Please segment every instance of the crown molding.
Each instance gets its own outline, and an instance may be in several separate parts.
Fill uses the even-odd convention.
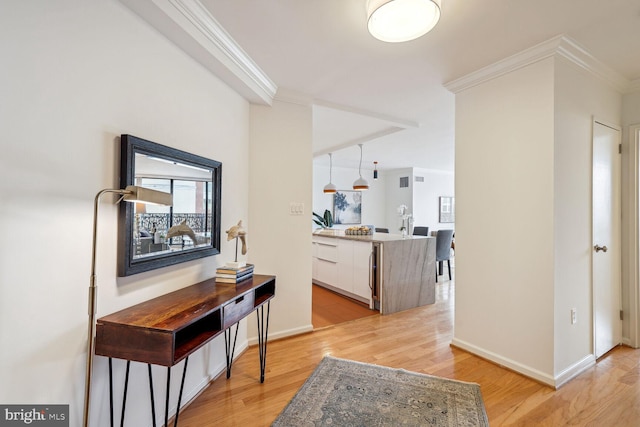
[[[445,88],[454,93],[460,92],[516,70],[527,66],[531,64],[550,57],[554,55],[561,41],[562,36],[558,36],[551,39],[489,65],[460,78],[456,79],[445,84]]]
[[[539,61],[549,58],[558,56],[567,59],[574,65],[588,72],[621,93],[625,93],[630,90],[631,84],[627,79],[594,57],[574,41],[564,35],[560,35],[480,69],[460,78],[456,79],[445,84],[444,87],[455,94],[498,77],[522,68]]]
[[[277,91],[277,86],[268,76],[235,41],[209,12],[200,0],[119,0],[188,54],[250,102],[271,105]]]
[[[562,37],[559,45],[556,50],[557,54],[567,59],[575,65],[590,73],[620,93],[624,93],[628,91],[630,86],[630,82],[620,74],[602,62],[597,59],[571,39],[567,37]]]
[[[285,88],[279,86],[275,95],[274,100],[277,101],[295,104],[305,106],[312,106],[314,101],[312,96],[308,94]]]

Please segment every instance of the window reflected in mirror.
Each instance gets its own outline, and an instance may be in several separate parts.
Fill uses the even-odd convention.
[[[137,203],[134,208],[133,253],[135,259],[148,256],[209,246],[211,242],[212,210],[212,171],[176,162],[169,161],[142,154],[136,153],[135,158],[136,168],[135,185],[173,194],[173,206],[150,205]],[[176,235],[167,236],[173,226],[181,226]]]

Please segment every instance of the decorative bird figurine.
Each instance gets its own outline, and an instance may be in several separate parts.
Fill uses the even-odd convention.
[[[231,227],[226,231],[227,235],[227,241],[239,238],[242,243],[242,253],[244,256],[247,252],[246,237],[246,233],[242,225],[242,219],[237,224]],[[237,260],[237,253],[236,255],[236,262]],[[237,246],[236,247],[237,252]]]
[[[182,236],[188,236],[192,240],[194,247],[198,245],[196,236],[193,230],[186,224],[186,219],[181,224],[174,226],[170,227],[167,234],[166,238],[169,239],[173,237]],[[184,238],[183,241],[184,243]]]

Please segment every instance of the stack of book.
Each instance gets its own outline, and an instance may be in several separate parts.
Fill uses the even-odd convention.
[[[245,280],[249,279],[253,276],[254,264],[247,264],[244,266],[239,268],[221,267],[217,268],[216,277],[216,282],[227,283],[238,283]]]

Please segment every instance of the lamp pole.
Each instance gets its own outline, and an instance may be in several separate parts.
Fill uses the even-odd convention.
[[[101,198],[104,194],[111,193],[121,195],[130,194],[128,190],[106,189],[99,192],[96,196],[94,202],[93,236],[92,251],[91,273],[88,297],[88,316],[89,314],[88,326],[86,367],[84,400],[83,427],[88,427],[89,423],[89,413],[92,372],[95,343],[94,339],[95,331],[95,323],[97,296],[96,258],[97,240],[97,231],[99,203]]]
[[[83,423],[83,427],[89,427],[90,396],[93,362],[95,346],[94,336],[96,327],[95,323],[97,299],[96,254],[97,250],[97,235],[99,203],[102,196],[107,193],[116,194],[121,196],[117,203],[123,200],[130,202],[136,202],[158,204],[170,206],[172,203],[172,194],[136,186],[130,185],[123,189],[105,189],[97,193],[95,197],[94,204],[93,235],[92,251],[91,272],[88,296],[88,313],[89,317],[88,322],[87,347],[84,401]]]

